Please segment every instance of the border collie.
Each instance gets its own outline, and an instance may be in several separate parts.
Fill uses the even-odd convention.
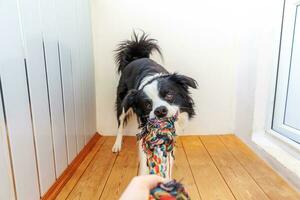
[[[123,130],[131,116],[134,114],[137,116],[139,127],[143,127],[147,123],[147,119],[155,117],[170,117],[174,115],[178,112],[178,119],[175,124],[176,133],[182,132],[186,122],[195,115],[194,104],[189,92],[189,87],[197,89],[197,82],[193,79],[189,77],[175,73],[170,73],[162,66],[148,57],[156,50],[162,56],[160,48],[157,44],[156,40],[148,38],[148,35],[144,33],[139,37],[134,31],[132,39],[121,42],[116,50],[116,60],[118,71],[121,75],[117,89],[116,107],[118,124],[118,131],[116,141],[111,151],[116,152],[121,151]],[[148,174],[146,163],[146,156],[141,148],[141,144],[139,144],[140,164],[139,174]],[[172,166],[173,161],[170,162],[170,166]]]

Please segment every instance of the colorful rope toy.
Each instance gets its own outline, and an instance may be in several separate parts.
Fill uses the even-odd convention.
[[[188,194],[182,184],[176,181],[177,180],[173,180],[164,184],[162,183],[158,184],[158,186],[151,190],[150,193],[149,200],[190,200],[190,198]]]
[[[174,158],[173,150],[174,150],[176,132],[175,127],[175,123],[179,114],[177,112],[173,117],[167,118],[157,118],[149,119],[146,125],[142,129],[141,133],[137,135],[138,140],[142,140],[142,147],[147,157],[147,165],[149,169],[149,173],[158,175],[167,178],[167,172],[170,171],[168,164],[168,160],[171,156]],[[177,182],[175,179],[165,184],[161,183],[155,188],[150,191],[149,200],[191,200],[188,194],[181,183]]]
[[[167,172],[170,171],[168,164],[169,164],[168,159],[170,159],[170,156],[174,157],[173,151],[175,143],[175,137],[176,135],[175,130],[175,126],[174,124],[178,116],[177,112],[175,115],[169,118],[157,118],[149,119],[146,126],[143,127],[141,132],[137,136],[138,140],[142,140],[142,147],[147,157],[147,165],[149,169],[149,174],[155,174],[161,176],[165,178],[167,177]]]

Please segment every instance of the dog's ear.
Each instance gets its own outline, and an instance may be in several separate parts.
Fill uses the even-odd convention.
[[[180,75],[176,73],[173,74],[169,77],[170,79],[171,80],[178,84],[182,86],[186,89],[188,89],[188,87],[192,87],[192,88],[196,89],[198,85],[196,81],[192,78],[184,75]]]
[[[134,108],[134,106],[136,103],[137,96],[138,94],[138,90],[133,89],[129,91],[128,92],[122,102],[122,106],[125,110],[126,111],[130,108]]]

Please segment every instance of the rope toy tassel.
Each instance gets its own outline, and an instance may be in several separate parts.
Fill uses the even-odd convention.
[[[190,200],[190,198],[188,194],[182,184],[176,181],[177,180],[173,180],[169,182],[163,184],[163,183],[158,184],[158,186],[151,190],[150,193],[149,200]]]

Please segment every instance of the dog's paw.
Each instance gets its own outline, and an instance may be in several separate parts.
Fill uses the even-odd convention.
[[[112,149],[113,154],[114,153],[117,153],[121,151],[122,143],[123,142],[120,142],[116,141]]]

